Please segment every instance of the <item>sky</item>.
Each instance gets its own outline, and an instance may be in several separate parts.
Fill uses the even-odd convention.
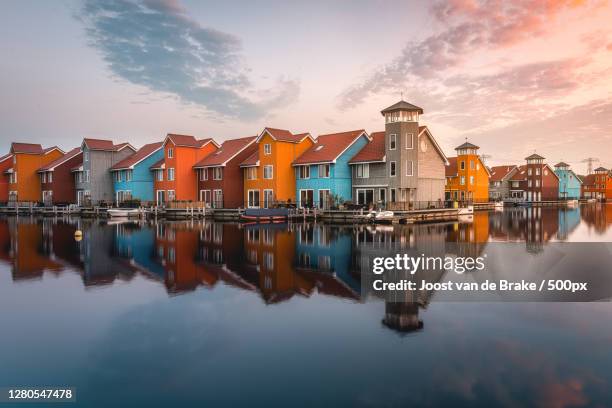
[[[579,173],[586,172],[585,158],[599,158],[594,166],[612,167],[612,4],[607,1],[515,0],[388,1],[378,0],[217,2],[178,0],[131,0],[87,1],[61,0],[57,1],[3,1],[0,22],[0,151],[7,151],[12,141],[58,145],[66,151],[79,145],[83,137],[105,138],[138,146],[163,139],[167,133],[180,133],[223,140],[259,134],[266,125],[315,135],[359,129],[370,132],[385,130],[380,110],[402,99],[424,108],[420,123],[428,126],[448,156],[454,156],[454,148],[466,140],[479,145],[488,165],[521,164],[534,150],[553,165],[563,159]]]

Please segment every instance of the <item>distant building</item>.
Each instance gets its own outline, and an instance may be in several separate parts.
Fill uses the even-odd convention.
[[[1,157],[0,158],[0,203],[5,205],[8,201],[9,195],[9,184],[10,176],[8,172],[13,166],[13,155],[9,153]]]
[[[113,178],[113,187],[115,195],[115,201],[118,205],[126,201],[135,200],[139,200],[142,202],[151,202],[155,200],[154,189],[154,179],[150,166],[162,159],[164,154],[161,142],[145,145],[131,155],[117,163],[110,168]]]
[[[594,174],[586,175],[583,182],[582,195],[586,199],[593,198],[600,200],[612,200],[612,174],[607,168],[600,167],[595,169]]]
[[[484,164],[478,154],[479,146],[466,142],[456,148],[457,156],[448,158],[448,164],[446,168],[445,200],[455,200],[479,202],[487,202],[489,199],[489,180],[490,174],[488,169]]]
[[[581,185],[582,183],[579,177],[570,169],[568,164],[563,162],[555,164],[555,173],[559,179],[559,199],[579,199],[581,195]]]
[[[82,165],[82,152],[78,146],[59,158],[45,165],[38,170],[42,193],[41,198],[44,205],[72,204],[76,202],[76,198],[75,177],[71,170],[76,166]]]
[[[510,197],[510,178],[518,171],[518,166],[514,165],[504,165],[502,166],[494,166],[489,169],[490,174],[489,183],[489,199],[494,201],[506,199]]]
[[[553,170],[549,165],[544,163],[544,158],[538,154],[533,154],[526,158],[527,164],[519,167],[517,171],[510,178],[510,188],[511,198],[530,202],[545,201],[553,201],[558,200],[559,194],[559,179]]]
[[[38,171],[41,167],[59,158],[64,155],[63,151],[55,146],[45,149],[39,144],[19,143],[12,143],[10,153],[12,156],[12,166],[4,172],[9,175],[8,200],[12,202],[22,201],[37,202],[41,201],[42,191]]]

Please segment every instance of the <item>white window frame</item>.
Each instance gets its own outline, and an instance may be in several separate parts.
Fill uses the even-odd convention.
[[[298,166],[298,171],[299,179],[310,179],[310,165],[300,165],[302,166]]]
[[[365,179],[369,178],[369,163],[364,163],[362,164],[357,164],[356,167],[355,172],[355,176],[356,178]],[[359,175],[360,171],[361,169],[361,175]]]
[[[53,181],[53,172],[48,172],[47,175],[47,183],[52,183]]]
[[[166,200],[167,202],[171,202],[176,200],[175,190],[166,190]]]
[[[466,179],[465,181],[465,176],[460,176],[460,185],[465,185]]]
[[[89,151],[87,150],[86,149],[83,153],[83,160],[84,162],[88,162],[89,160]]]
[[[267,180],[273,179],[274,175],[274,166],[272,165],[265,165],[263,168],[263,179],[269,179]],[[270,172],[269,177],[266,177],[266,170],[270,168]]]
[[[396,177],[397,175],[397,165],[396,161],[390,161],[389,164],[389,177]]]
[[[246,170],[247,174],[246,175],[246,179],[249,180],[256,180],[257,178],[257,167],[247,167]]]
[[[212,191],[213,203],[214,207],[216,207],[220,205],[222,208],[223,202],[223,190],[221,189],[215,189]]]
[[[406,133],[405,136],[405,149],[414,149],[414,134],[412,133]],[[410,136],[410,143],[408,143],[409,139]]]
[[[90,182],[90,175],[89,170],[85,170],[84,172],[85,176],[85,182],[88,183]]]
[[[396,150],[397,146],[397,134],[390,134],[389,137],[389,150]]]
[[[327,164],[320,164],[318,167],[318,177],[321,178],[330,178],[331,174],[331,166],[328,162]]]
[[[222,167],[214,167],[213,170],[213,180],[222,180],[223,178],[223,171]]]
[[[163,174],[164,176],[164,172],[163,169],[159,169],[155,170],[157,174],[156,175],[156,179],[158,182],[162,182],[164,179]]]
[[[171,147],[170,146],[167,150],[167,156],[168,158],[172,158],[174,157],[173,152],[174,149]]]
[[[470,175],[469,181],[470,183],[470,185],[474,185],[474,182],[475,180],[473,175]]]
[[[414,176],[414,162],[411,160],[406,160],[406,176]]]
[[[168,168],[167,171],[167,181],[174,181],[175,179],[175,168]]]
[[[274,199],[274,190],[272,189],[263,189],[263,208],[269,208],[272,203],[273,203]]]
[[[208,168],[204,168],[200,169],[200,178],[199,176],[200,181],[207,181],[208,179]]]
[[[127,169],[125,175],[126,173],[126,182],[131,182],[133,177],[132,171],[131,169]]]
[[[247,191],[247,207],[250,208],[260,208],[260,190],[258,189],[250,189],[248,190]],[[255,193],[257,193],[257,200],[255,200]]]
[[[264,145],[264,155],[271,155],[272,151],[271,146],[271,144],[267,143],[265,144]]]

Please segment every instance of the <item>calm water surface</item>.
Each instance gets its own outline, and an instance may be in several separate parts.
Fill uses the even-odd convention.
[[[245,226],[207,222],[143,223],[112,223],[82,219],[0,218],[0,386],[76,386],[78,406],[97,407],[122,406],[454,406],[534,406],[539,407],[610,406],[612,399],[612,306],[608,303],[451,303],[445,302],[389,303],[363,292],[360,285],[372,254],[389,253],[425,241],[444,247],[452,243],[466,243],[474,254],[482,253],[494,241],[524,242],[524,256],[534,256],[555,241],[586,242],[612,242],[612,205],[590,205],[575,209],[512,209],[501,212],[480,212],[466,222],[409,226],[366,227],[310,225]],[[75,229],[84,231],[81,242],[74,241]]]

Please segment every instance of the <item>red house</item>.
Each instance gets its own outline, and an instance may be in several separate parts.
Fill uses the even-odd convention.
[[[9,190],[9,183],[10,177],[6,172],[13,167],[13,155],[9,153],[9,154],[0,157],[0,203],[5,204],[8,202]]]
[[[520,166],[518,170],[510,179],[510,187],[511,197],[520,198],[525,201],[533,202],[544,201],[554,201],[558,200],[559,194],[559,179],[552,168],[548,164],[544,163],[544,157],[536,154],[533,154],[526,158],[527,164]]]
[[[228,140],[222,143],[220,149],[201,160],[193,166],[198,175],[199,200],[204,202],[214,208],[237,208],[243,206],[244,195],[243,174],[240,164],[257,151],[256,136]]]
[[[591,174],[584,177],[582,188],[582,196],[585,198],[594,198],[600,200],[612,200],[612,174],[608,169],[601,167],[594,170],[594,174]]]
[[[82,152],[80,146],[68,152],[63,156],[45,165],[38,170],[40,178],[43,204],[47,205],[72,204],[76,202],[76,198],[75,177],[71,170],[75,167],[82,165]]]

